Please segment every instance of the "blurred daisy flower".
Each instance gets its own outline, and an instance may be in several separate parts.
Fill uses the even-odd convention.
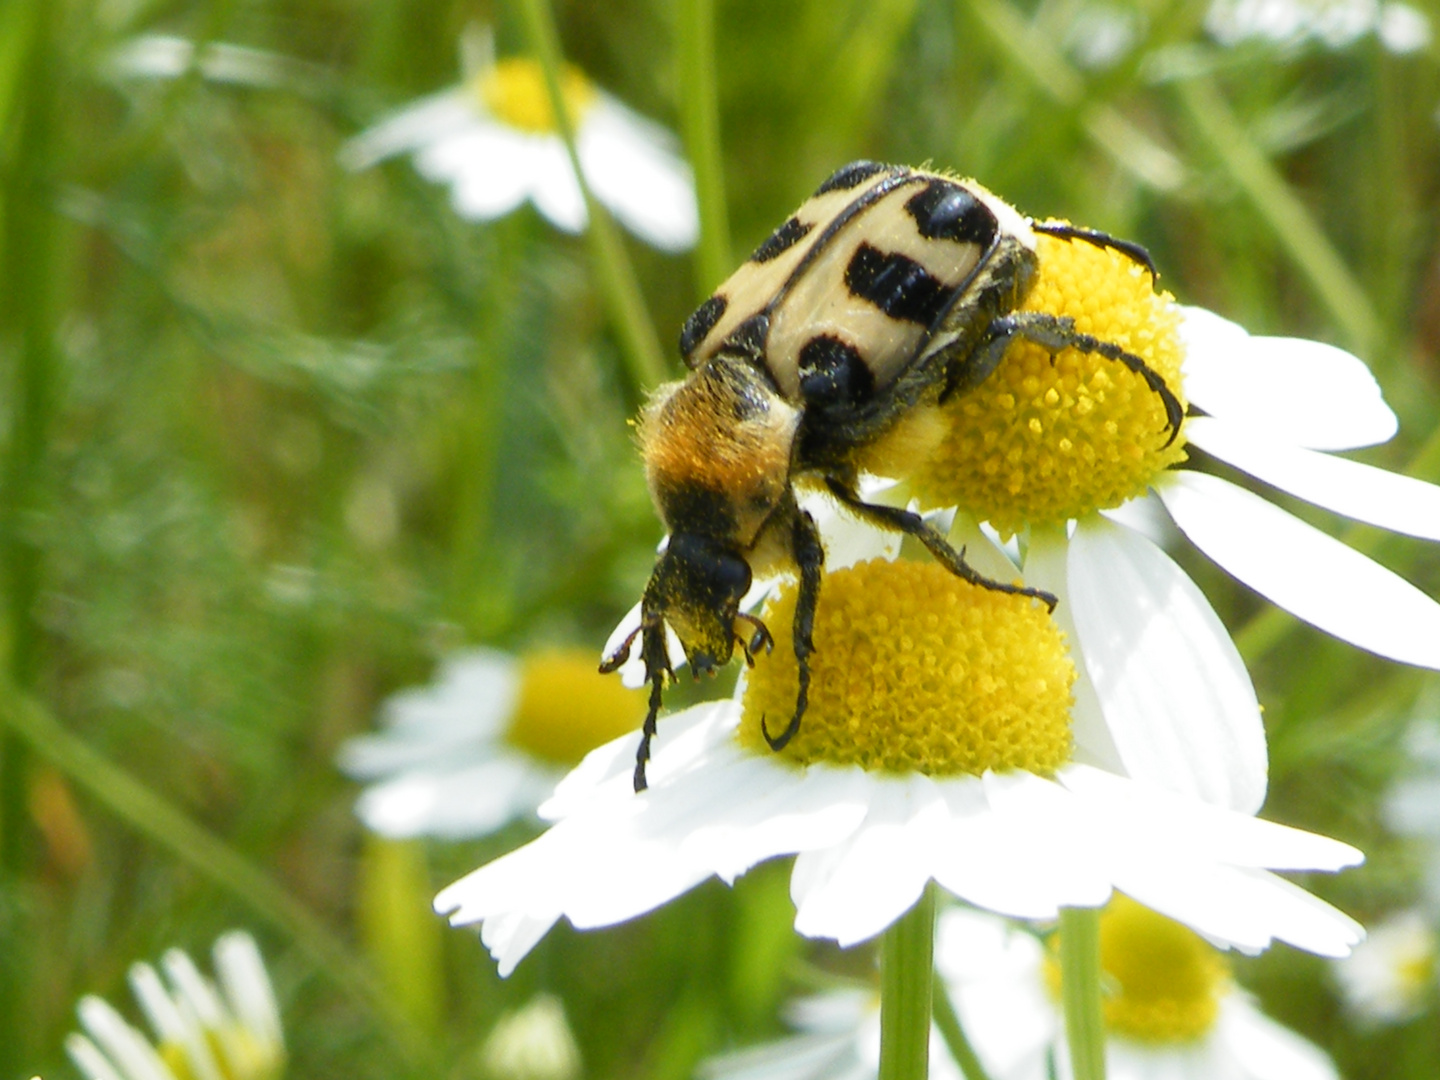
[[[1408,768],[1406,774],[1394,781],[1382,804],[1382,814],[1387,827],[1396,834],[1418,842],[1423,852],[1420,862],[1423,875],[1423,886],[1427,907],[1432,914],[1440,917],[1440,726],[1429,716],[1412,722],[1405,735],[1404,746]]]
[[[279,1012],[262,958],[252,937],[236,930],[217,939],[213,952],[217,986],[204,976],[185,952],[172,948],[161,958],[161,973],[147,963],[135,964],[129,972],[131,987],[156,1036],[153,1043],[105,1001],[92,995],[81,999],[77,1010],[84,1032],[69,1035],[65,1049],[82,1074],[91,1080],[274,1080],[283,1073],[286,1057]]]
[[[577,1080],[583,1073],[579,1048],[567,1022],[562,1002],[552,995],[541,993],[521,1008],[505,1013],[496,1024],[482,1046],[480,1056],[484,1074],[494,1080]]]
[[[598,674],[590,652],[547,651],[520,657],[489,649],[474,649],[447,657],[432,685],[404,690],[381,705],[382,732],[350,739],[340,750],[338,764],[349,776],[370,783],[357,802],[356,813],[369,829],[392,838],[424,836],[459,839],[489,834],[514,819],[531,815],[565,771],[593,748],[637,727],[644,712],[641,696]]]
[[[1245,993],[1234,986],[1223,955],[1191,931],[1119,895],[1101,913],[1101,961],[1105,979],[1106,1075],[1114,1080],[1333,1080],[1338,1075],[1323,1051],[1263,1015]],[[1053,951],[1032,934],[984,912],[950,909],[939,920],[935,967],[974,1051],[991,1080],[1041,1080],[1070,1076]],[[879,1046],[879,1001],[871,994],[852,990],[797,1002],[789,1018],[800,1033],[794,1038],[713,1059],[701,1069],[706,1080],[871,1080],[877,1073]],[[962,1075],[937,1030],[931,1029],[931,1075],[940,1080],[958,1080]]]
[[[1407,3],[1376,0],[1213,0],[1205,19],[1205,28],[1220,45],[1233,46],[1252,39],[1289,47],[1313,41],[1335,50],[1350,46],[1367,34],[1374,33],[1385,49],[1395,54],[1415,53],[1429,46],[1432,36],[1429,18],[1421,11]]]
[[[1359,1020],[1379,1024],[1395,1024],[1412,1018],[1423,1012],[1433,998],[1440,970],[1436,933],[1425,913],[1409,909],[1390,916],[1370,928],[1366,940],[1358,945],[1350,957],[1334,962],[1333,970],[1345,1005]]]
[[[476,69],[461,86],[421,99],[384,118],[341,148],[341,163],[353,170],[364,169],[396,154],[411,154],[416,169],[429,180],[449,185],[455,212],[469,220],[489,220],[508,214],[528,199],[554,226],[571,233],[582,231],[588,219],[584,200],[558,129],[539,63],[527,58],[494,59],[487,36],[477,49]],[[593,195],[639,238],[663,251],[678,252],[692,248],[698,236],[698,213],[690,169],[678,153],[671,133],[632,111],[590,81],[578,68],[566,65],[561,82],[563,98],[574,127],[580,165]]]
[[[435,904],[455,925],[481,924],[481,935],[505,975],[562,916],[579,928],[608,926],[647,912],[714,875],[728,882],[766,858],[796,854],[791,886],[797,932],[848,946],[878,934],[913,905],[930,879],[964,900],[1013,917],[1053,918],[1061,906],[1099,906],[1117,887],[1224,944],[1258,950],[1277,938],[1325,955],[1343,955],[1362,933],[1353,921],[1269,871],[1340,868],[1361,859],[1349,846],[1166,791],[1160,785],[1074,760],[1070,705],[1075,672],[1061,635],[1041,604],[969,585],[932,562],[875,559],[832,570],[823,584],[815,625],[810,702],[803,726],[781,753],[771,752],[760,729],[765,716],[787,715],[796,700],[796,669],[789,634],[794,590],[773,600],[764,616],[775,635],[775,651],[744,677],[734,699],[691,707],[662,720],[645,793],[632,791],[636,738],[628,735],[592,752],[539,810],[554,825],[538,839],[443,889]],[[869,530],[877,549],[891,540]]]

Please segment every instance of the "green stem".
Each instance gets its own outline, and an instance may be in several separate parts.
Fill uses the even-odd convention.
[[[928,1056],[932,1009],[933,953],[936,902],[934,884],[928,884],[917,904],[885,932],[881,946],[881,1041],[878,1080],[925,1080],[928,1074]]]
[[[573,118],[567,112],[561,88],[562,58],[558,35],[547,0],[519,0],[532,45],[543,72],[552,110],[588,210],[587,236],[596,273],[610,318],[621,340],[624,355],[634,387],[640,391],[664,381],[667,368],[656,331],[646,308],[640,287],[615,223],[595,198],[584,175],[578,154]]]
[[[1099,908],[1063,908],[1060,913],[1059,936],[1062,1004],[1074,1080],[1104,1080],[1106,1070],[1101,991],[1102,972],[1100,958]]]
[[[425,1046],[374,977],[313,913],[247,859],[208,832],[180,810],[68,731],[39,703],[12,685],[0,684],[0,722],[101,804],[153,842],[237,898],[256,915],[290,937],[311,961],[374,1016],[382,1033],[413,1065],[431,1064]]]
[[[952,1056],[966,1080],[990,1080],[988,1074],[964,1031],[958,1015],[948,994],[944,979],[933,980],[933,1016],[936,1027],[940,1032]]]
[[[1343,330],[1352,349],[1364,356],[1376,350],[1381,340],[1381,323],[1371,299],[1340,257],[1312,215],[1257,145],[1210,81],[1198,78],[1177,84],[1177,93],[1198,134],[1271,229],[1278,243],[1305,277],[1338,326]]]
[[[681,94],[682,123],[687,151],[694,170],[700,221],[700,236],[695,259],[698,293],[702,300],[732,269],[722,156],[714,41],[714,0],[681,0],[678,13],[677,48]]]

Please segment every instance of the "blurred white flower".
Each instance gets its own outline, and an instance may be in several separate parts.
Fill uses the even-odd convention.
[[[1427,717],[1411,722],[1404,739],[1408,768],[1407,773],[1394,781],[1382,804],[1383,818],[1388,828],[1398,835],[1410,838],[1423,846],[1422,881],[1427,905],[1432,914],[1440,916],[1440,724]]]
[[[1190,931],[1120,896],[1101,915],[1106,994],[1106,1070],[1111,1080],[1337,1080],[1333,1066],[1318,1048],[1264,1016],[1230,980],[1222,956]],[[951,908],[940,915],[935,970],[947,990],[966,1035],[991,1080],[1045,1080],[1070,1077],[1054,964],[1035,935],[987,913]],[[879,1002],[872,993],[845,991],[804,999],[790,1009],[787,1017],[800,1034],[792,1038],[712,1059],[701,1068],[705,1080],[874,1080],[879,1054]],[[939,1080],[957,1080],[962,1074],[936,1028],[932,1027],[929,1072]]]
[[[370,783],[357,802],[356,813],[368,828],[389,837],[432,836],[453,840],[488,834],[514,819],[531,815],[566,770],[592,748],[638,726],[644,708],[640,696],[599,675],[591,653],[541,652],[519,658],[491,649],[473,649],[446,658],[434,683],[395,694],[381,706],[382,732],[350,739],[341,749],[337,764],[350,776]]]
[[[322,73],[318,67],[271,51],[221,42],[208,42],[197,48],[190,40],[173,35],[141,34],[122,42],[105,57],[102,70],[112,79],[133,79],[137,78],[176,79],[194,72],[212,82],[272,89],[318,80]]]
[[[1314,41],[1332,49],[1343,49],[1369,33],[1375,33],[1384,47],[1394,54],[1409,54],[1428,47],[1431,39],[1430,19],[1423,12],[1406,3],[1375,0],[1213,0],[1205,20],[1205,28],[1218,43],[1229,47],[1248,40],[1261,40],[1287,47]]]
[[[575,1080],[583,1074],[580,1052],[566,1019],[562,1002],[552,995],[541,993],[522,1008],[505,1013],[497,1022],[481,1049],[481,1063],[486,1075],[494,1080]]]
[[[131,987],[156,1036],[153,1044],[103,999],[86,995],[76,1008],[85,1034],[73,1033],[66,1039],[66,1051],[88,1080],[274,1080],[283,1073],[286,1056],[279,1012],[262,958],[252,937],[236,930],[217,939],[213,952],[218,987],[198,971],[190,957],[178,948],[167,951],[160,962],[165,978],[149,964],[135,964],[129,972]]]
[[[556,227],[571,233],[582,231],[588,219],[585,204],[553,115],[540,66],[534,59],[484,57],[478,70],[460,86],[423,98],[394,112],[348,142],[341,150],[341,162],[356,171],[398,154],[412,154],[415,167],[427,179],[450,186],[452,205],[462,218],[486,221],[510,213],[527,199]],[[593,195],[642,240],[667,252],[681,252],[693,246],[698,236],[698,215],[691,172],[667,130],[635,113],[595,85],[576,67],[564,68],[561,91],[574,128],[580,164]]]
[[[1412,1018],[1424,1010],[1433,994],[1437,983],[1437,935],[1427,916],[1419,910],[1407,910],[1392,915],[1368,929],[1367,939],[1357,946],[1350,957],[1332,963],[1345,1005],[1360,1019],[1371,1023],[1392,1024]]]

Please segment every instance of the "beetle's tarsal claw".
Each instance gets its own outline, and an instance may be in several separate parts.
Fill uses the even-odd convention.
[[[771,735],[766,724],[766,718],[763,714],[760,721],[760,730],[767,744],[773,752],[777,752],[784,749],[798,731],[800,724],[800,715],[798,711],[792,717],[788,725],[777,737]]]

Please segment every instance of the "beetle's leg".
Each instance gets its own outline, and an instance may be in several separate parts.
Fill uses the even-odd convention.
[[[801,574],[793,623],[793,643],[797,666],[798,687],[795,710],[786,728],[777,736],[771,737],[762,717],[761,732],[773,752],[783,749],[797,732],[808,705],[808,692],[810,680],[809,658],[813,652],[813,628],[824,561],[824,551],[818,527],[808,512],[801,510],[795,517],[792,536],[792,553]]]
[[[965,561],[963,549],[957,552],[944,537],[918,514],[896,507],[866,503],[844,483],[834,477],[826,479],[829,490],[847,509],[883,528],[904,533],[918,539],[942,565],[967,582],[995,591],[1041,600],[1052,613],[1058,602],[1054,595],[1042,590],[995,581],[982,575]]]
[[[663,620],[656,618],[642,624],[642,656],[646,671],[646,680],[650,685],[650,695],[640,743],[637,749],[633,784],[636,794],[647,789],[646,766],[650,756],[650,745],[657,731],[657,717],[661,706],[665,679],[673,677],[666,647],[666,638]],[[633,633],[623,647],[627,652]]]
[[[1166,414],[1166,424],[1169,436],[1164,445],[1168,448],[1178,435],[1184,412],[1179,402],[1162,377],[1140,357],[1121,348],[1116,344],[1076,331],[1073,318],[1042,312],[1022,311],[999,317],[990,324],[985,339],[961,365],[952,367],[942,401],[954,393],[975,387],[993,372],[1015,338],[1024,338],[1054,353],[1072,347],[1122,364],[1142,378],[1151,391],[1161,398]]]
[[[636,637],[642,633],[643,625],[631,632],[609,656],[603,659],[599,667],[599,674],[609,674],[615,671],[629,659],[633,643]]]
[[[1144,268],[1150,275],[1153,281],[1158,280],[1158,274],[1149,251],[1140,244],[1120,239],[1100,231],[1057,221],[1032,222],[1031,227],[1033,231],[1064,240],[1081,240],[1103,249],[1113,249],[1123,254]]]

